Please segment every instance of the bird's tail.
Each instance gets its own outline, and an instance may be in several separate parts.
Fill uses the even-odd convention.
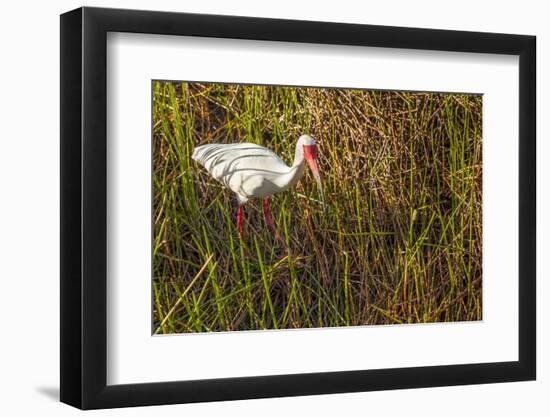
[[[192,156],[191,156],[193,160],[198,161],[200,160],[200,156],[202,152],[201,148],[205,147],[203,146],[197,146],[199,147],[195,147],[195,150],[194,148],[193,152]]]
[[[196,161],[202,165],[205,166],[207,162],[211,158],[213,154],[221,145],[217,144],[207,144],[205,145],[197,146],[194,150],[192,155],[192,159]]]

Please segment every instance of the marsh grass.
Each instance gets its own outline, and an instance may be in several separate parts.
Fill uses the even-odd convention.
[[[153,202],[154,209],[153,276],[154,333],[171,333],[465,321],[482,319],[482,96],[474,95],[254,86],[154,81],[153,86]],[[236,199],[190,158],[195,146],[208,143],[254,142],[272,149],[288,163],[292,161],[297,138],[306,132],[318,141],[327,208],[323,213],[315,183],[308,173],[294,189],[272,197],[273,216],[289,248],[289,256],[281,260],[277,243],[263,219],[260,200],[246,204],[246,240],[240,243],[235,225]]]

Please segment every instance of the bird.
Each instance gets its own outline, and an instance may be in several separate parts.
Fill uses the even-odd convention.
[[[272,217],[270,206],[270,197],[295,186],[304,175],[307,163],[310,168],[318,186],[324,208],[324,196],[318,162],[318,149],[314,138],[309,135],[305,134],[300,136],[296,144],[293,163],[290,167],[276,154],[271,150],[263,146],[253,143],[237,143],[227,144],[215,143],[198,146],[193,151],[192,158],[206,169],[211,176],[235,194],[238,202],[237,217],[237,227],[240,239],[244,239],[244,206],[250,199],[263,199],[263,212],[266,222],[281,245],[285,254],[289,252],[285,242],[278,231]]]

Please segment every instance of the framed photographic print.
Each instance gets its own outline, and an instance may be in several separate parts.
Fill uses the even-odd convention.
[[[531,380],[536,375],[535,326],[535,37],[527,36],[257,18],[91,8],[81,8],[61,15],[61,401],[85,409]]]

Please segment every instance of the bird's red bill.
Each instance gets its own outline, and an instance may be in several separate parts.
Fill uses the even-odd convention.
[[[319,168],[317,162],[317,145],[303,145],[304,152],[304,156],[310,168],[317,183],[321,197],[323,205],[323,209],[325,208],[324,195],[323,190]]]

